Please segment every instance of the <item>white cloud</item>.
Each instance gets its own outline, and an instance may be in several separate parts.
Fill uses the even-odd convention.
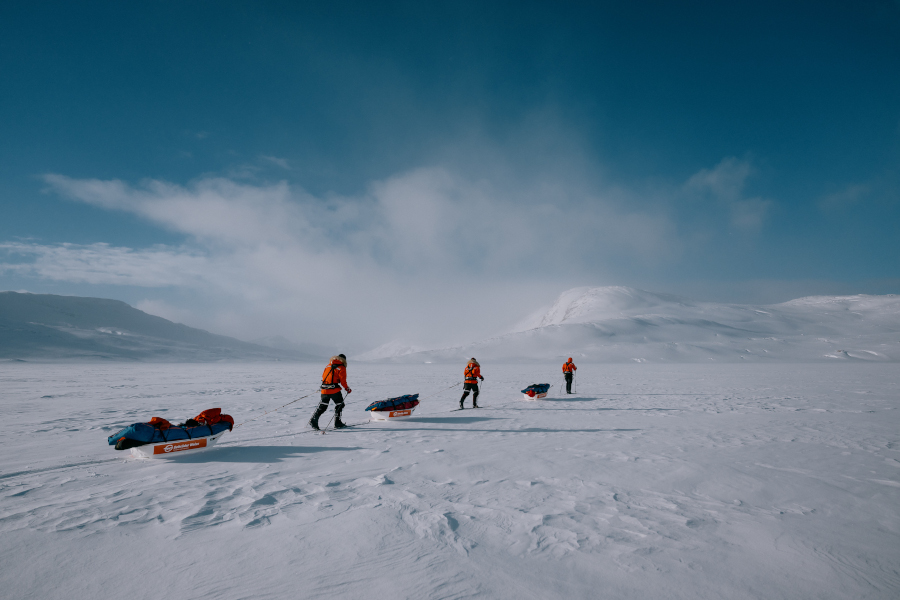
[[[2,268],[53,280],[151,287],[176,286],[203,297],[208,310],[196,311],[190,324],[250,339],[277,333],[299,340],[325,342],[361,340],[372,345],[401,336],[424,344],[452,333],[461,341],[501,330],[572,282],[612,280],[633,265],[661,264],[680,251],[668,215],[657,207],[632,209],[630,194],[621,190],[598,192],[555,180],[498,183],[462,178],[445,169],[427,167],[374,183],[362,195],[316,197],[285,182],[257,186],[224,178],[204,178],[186,186],[148,179],[136,186],[117,180],[76,179],[52,173],[44,178],[50,190],[71,199],[112,210],[126,211],[186,237],[184,246],[135,250],[99,244],[84,246],[71,245],[6,244],[6,251],[32,257],[29,262],[5,263]],[[144,305],[154,313],[178,316],[172,301],[154,304],[149,297]]]
[[[46,245],[31,243],[0,243],[0,250],[10,262],[0,263],[0,272],[11,271],[23,275],[31,275],[46,279],[79,283],[155,287],[193,285],[203,277],[207,261],[205,257],[190,251],[159,246],[141,250],[110,246],[104,243],[85,245],[68,244]]]
[[[260,159],[271,163],[285,170],[290,170],[292,169],[289,163],[286,159],[273,156],[261,155]]]
[[[653,260],[671,251],[672,240],[666,215],[627,210],[623,204],[595,196],[574,196],[563,188],[500,190],[484,182],[469,182],[441,169],[422,169],[372,184],[368,193],[360,197],[316,198],[283,182],[260,187],[220,178],[202,179],[188,188],[154,180],[146,181],[137,189],[120,181],[78,180],[54,174],[44,178],[57,193],[94,205],[136,213],[169,229],[189,235],[205,248],[238,253],[244,261],[254,256],[277,263],[284,256],[294,261],[290,270],[327,279],[331,275],[318,269],[319,264],[341,263],[344,268],[370,270],[376,266],[397,275],[449,272],[503,273],[513,269],[530,269],[565,252],[567,263],[597,262],[597,252],[609,247]]]
[[[704,194],[709,196],[729,211],[731,224],[738,229],[749,230],[756,230],[760,228],[772,206],[772,201],[759,197],[744,197],[744,191],[747,179],[753,175],[755,171],[750,161],[729,157],[724,159],[714,169],[702,169],[688,180],[686,187],[689,192]]]
[[[858,203],[866,197],[871,191],[871,186],[863,184],[852,184],[839,191],[822,197],[819,201],[819,207],[825,211],[833,211],[848,207]]]

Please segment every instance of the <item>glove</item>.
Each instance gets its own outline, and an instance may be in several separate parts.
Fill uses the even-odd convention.
[[[349,388],[346,388],[346,390],[348,394],[352,392],[353,391]]]
[[[479,376],[480,380],[483,381],[484,381],[484,377]]]

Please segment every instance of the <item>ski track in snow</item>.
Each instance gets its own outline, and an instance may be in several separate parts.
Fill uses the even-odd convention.
[[[106,437],[125,425],[159,415],[177,421],[219,405],[240,423],[316,389],[319,365],[54,365],[0,364],[0,536],[0,585],[5,598],[74,598],[114,595],[129,598],[706,598],[891,598],[900,597],[900,428],[897,367],[877,364],[681,365],[579,365],[576,395],[560,396],[558,367],[484,364],[483,409],[456,411],[459,387],[425,399],[412,419],[317,435],[305,426],[317,400],[314,396],[235,429],[214,450],[168,459],[139,461],[106,445]],[[373,400],[417,391],[425,397],[458,381],[463,367],[351,364],[347,422],[365,421],[364,407]],[[552,381],[551,399],[526,403],[518,390],[538,381]]]

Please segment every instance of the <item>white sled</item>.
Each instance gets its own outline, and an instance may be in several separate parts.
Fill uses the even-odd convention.
[[[416,407],[404,409],[399,410],[369,411],[372,420],[382,421],[395,420],[411,417]]]
[[[535,394],[535,396],[530,396],[527,394],[523,394],[524,399],[527,401],[534,401],[540,399],[546,398],[549,392],[548,390],[548,392],[540,393]]]
[[[214,435],[203,437],[166,442],[148,444],[136,447],[130,449],[133,457],[146,459],[157,458],[161,458],[178,455],[179,456],[187,452],[193,453],[214,447],[221,436],[229,430],[224,430]]]

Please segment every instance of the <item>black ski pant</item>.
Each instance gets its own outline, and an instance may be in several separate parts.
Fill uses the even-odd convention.
[[[335,409],[335,416],[339,419],[344,406],[344,400],[341,392],[339,390],[337,393],[331,394],[321,394],[320,402],[314,414],[314,418],[316,419],[326,411],[329,405],[329,402],[333,400],[335,404],[334,411]]]
[[[473,406],[477,406],[477,400],[479,393],[478,383],[469,383],[464,383],[463,392],[460,402],[461,406],[469,394],[471,390],[473,394]]]
[[[567,394],[571,394],[571,388],[573,380],[573,373],[569,372],[565,373],[564,372],[564,376],[566,384],[566,392]]]

